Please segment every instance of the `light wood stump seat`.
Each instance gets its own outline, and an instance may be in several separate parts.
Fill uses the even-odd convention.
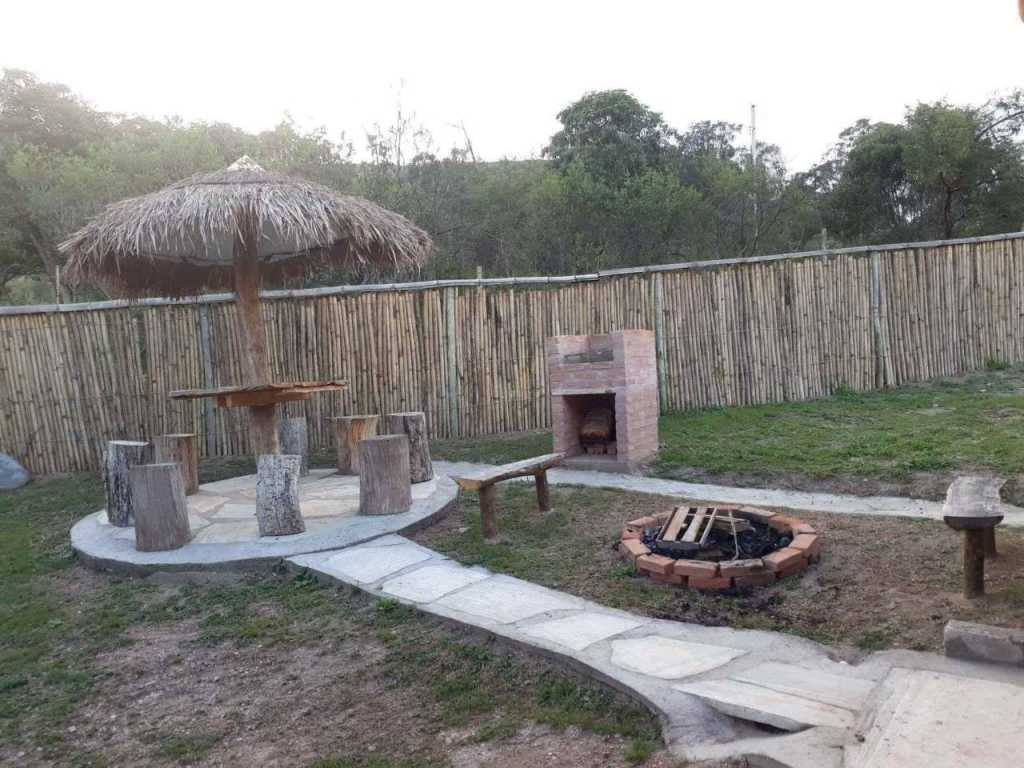
[[[533,475],[534,476],[539,510],[546,512],[550,510],[550,497],[547,476],[547,470],[562,463],[567,455],[563,453],[552,453],[499,466],[494,469],[472,475],[452,478],[462,490],[474,490],[479,491],[481,515],[481,525],[484,538],[493,539],[498,535],[496,517],[496,484],[505,480]]]
[[[199,491],[198,452],[195,433],[163,434],[154,439],[155,453],[155,462],[160,463],[172,462],[177,464],[181,473],[185,492],[188,496]]]
[[[949,487],[943,510],[944,520],[949,527],[962,533],[963,543],[964,594],[967,599],[984,595],[984,559],[996,557],[995,528],[1003,519],[1005,513],[1000,492],[1005,482],[1003,478],[979,476],[959,476]]]
[[[337,467],[340,474],[347,475],[361,475],[360,452],[360,442],[366,439],[377,436],[379,416],[375,415],[334,416],[330,419],[333,423],[337,456]]]

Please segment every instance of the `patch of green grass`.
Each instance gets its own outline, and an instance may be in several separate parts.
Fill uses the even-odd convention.
[[[646,738],[638,737],[632,739],[626,747],[624,751],[624,756],[626,760],[634,764],[642,764],[646,762],[654,752],[655,752],[661,747],[658,743]]]
[[[163,737],[156,752],[156,756],[183,764],[191,764],[199,761],[222,739],[221,735],[214,733],[199,733],[197,734],[176,734]]]
[[[892,627],[878,627],[866,631],[860,634],[855,640],[857,647],[865,651],[876,651],[885,649],[889,647],[897,633]]]
[[[431,456],[437,459],[498,464],[508,463],[552,452],[552,435],[548,432],[526,432],[477,438],[470,440],[431,440]]]
[[[786,472],[821,478],[837,475],[855,475],[886,479],[904,479],[914,472],[948,472],[953,470],[988,469],[1011,475],[1024,471],[1024,443],[1019,437],[1024,420],[1024,372],[1020,368],[1000,367],[959,380],[945,380],[888,391],[865,393],[843,391],[830,398],[807,402],[698,410],[664,415],[659,425],[662,448],[653,469],[657,475],[676,476],[681,469],[694,468],[714,473],[745,472],[771,477],[773,473]]]

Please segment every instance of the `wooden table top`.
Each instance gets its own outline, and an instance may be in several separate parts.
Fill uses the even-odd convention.
[[[169,396],[173,399],[188,399],[215,398],[218,406],[227,408],[271,405],[282,402],[308,399],[315,393],[325,391],[340,390],[347,387],[347,381],[338,380],[290,382],[283,382],[255,385],[241,385],[204,389],[173,390]]]

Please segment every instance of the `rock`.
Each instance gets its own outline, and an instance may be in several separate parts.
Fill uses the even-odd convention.
[[[28,472],[21,464],[11,457],[6,454],[0,453],[0,490],[14,490],[28,483],[31,478]]]
[[[1024,630],[991,626],[954,620],[949,622],[944,629],[944,648],[946,656],[971,661],[976,661],[1014,666],[1024,666]]]

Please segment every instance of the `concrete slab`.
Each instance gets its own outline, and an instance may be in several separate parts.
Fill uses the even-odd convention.
[[[517,622],[546,612],[577,609],[581,607],[583,601],[510,577],[496,576],[482,583],[475,584],[465,589],[437,600],[435,605],[480,617],[502,624]]]
[[[849,745],[846,750],[846,765],[850,768],[966,768],[1018,768],[1024,762],[1021,726],[1024,721],[1024,688],[1004,683],[959,677],[926,671],[894,670],[883,684],[886,694],[875,711],[862,723],[863,741]]]
[[[758,686],[731,680],[708,680],[674,686],[676,690],[697,696],[717,710],[738,718],[768,725],[788,731],[798,731],[813,726],[844,728],[852,727],[856,721],[855,715],[849,710],[821,703],[790,694],[782,693]]]
[[[322,567],[329,572],[337,574],[340,578],[366,584],[375,582],[410,566],[432,558],[432,552],[411,544],[401,546],[381,547],[357,547],[345,550],[327,560]]]
[[[1024,667],[1024,630],[992,626],[960,621],[949,621],[944,629],[944,649],[947,656],[964,660]]]
[[[767,663],[731,675],[729,679],[762,687],[781,693],[790,694],[821,703],[859,713],[876,685],[874,681],[778,663]]]
[[[420,603],[432,602],[450,593],[490,577],[489,573],[466,568],[454,563],[447,562],[439,565],[426,565],[409,573],[399,576],[384,583],[382,587],[383,592],[394,597]]]
[[[636,628],[644,623],[640,620],[612,614],[593,611],[587,611],[583,613],[519,627],[520,631],[531,637],[549,641],[577,651],[581,651],[593,644]]]
[[[695,675],[717,668],[743,655],[747,652],[726,647],[679,640],[654,635],[642,638],[616,640],[612,642],[611,662],[620,668],[662,679],[678,679]]]
[[[354,514],[359,497],[316,505],[306,519],[306,532],[290,536],[260,538],[255,518],[255,503],[241,492],[254,489],[256,478],[250,475],[202,486],[199,493],[188,499],[217,498],[219,505],[192,517],[194,538],[187,546],[164,552],[139,552],[134,548],[134,529],[116,529],[108,524],[105,511],[87,516],[74,525],[71,531],[72,546],[84,562],[98,568],[136,575],[146,575],[160,571],[187,571],[236,568],[270,564],[283,558],[352,546],[392,533],[412,530],[440,517],[457,506],[458,488],[449,478],[440,477],[428,484],[435,489],[433,494],[423,498],[414,498],[412,508],[403,514],[364,517]],[[358,478],[347,478],[331,473],[312,483],[312,487],[331,488],[346,484],[358,491]],[[302,480],[300,489],[311,484]]]

